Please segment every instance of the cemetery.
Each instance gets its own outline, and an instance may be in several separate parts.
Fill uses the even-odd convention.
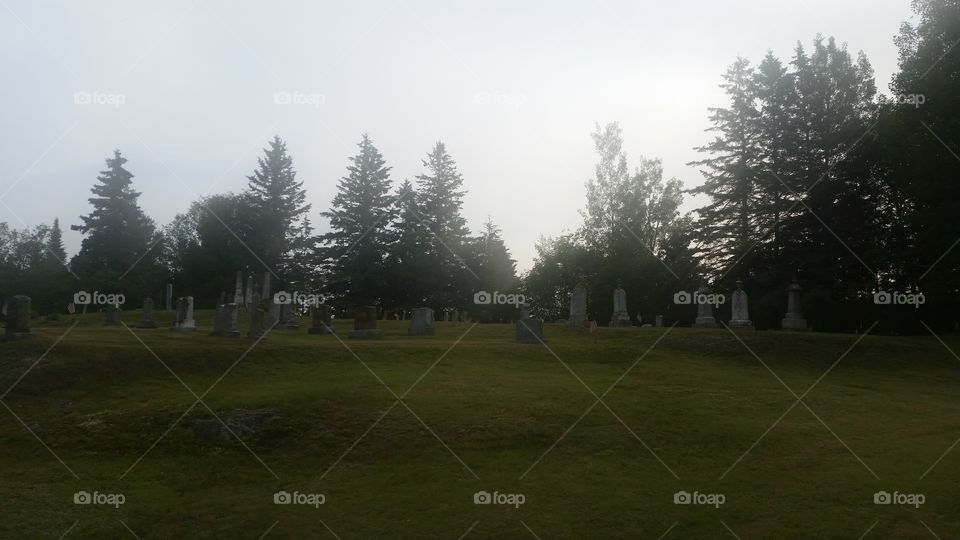
[[[0,539],[218,539],[575,540],[960,538],[960,121],[960,0],[863,0],[532,3],[221,1],[59,3],[1,0],[5,139],[0,153]]]

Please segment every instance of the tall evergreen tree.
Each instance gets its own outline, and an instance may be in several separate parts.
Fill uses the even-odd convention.
[[[697,150],[709,154],[709,158],[691,163],[701,167],[706,182],[690,191],[695,194],[707,195],[711,201],[698,210],[699,241],[706,264],[716,276],[728,273],[735,264],[749,269],[753,258],[748,255],[759,239],[759,205],[758,174],[760,169],[759,128],[760,113],[757,108],[757,90],[754,71],[746,59],[738,58],[724,74],[722,87],[728,96],[729,106],[710,109],[711,130],[718,133],[714,140]]]
[[[431,295],[430,275],[431,271],[431,260],[428,256],[432,236],[425,224],[418,194],[410,180],[405,180],[398,188],[394,204],[395,219],[391,225],[391,243],[387,259],[389,282],[388,287],[389,301],[399,309],[406,310],[415,307],[426,305]]]
[[[292,245],[302,226],[302,221],[312,206],[307,202],[303,182],[298,180],[286,144],[279,136],[275,136],[264,151],[264,156],[258,159],[258,167],[248,179],[247,197],[251,200],[253,226],[249,233],[247,244],[253,252],[248,265],[259,269],[266,265],[265,270],[279,272],[281,277],[289,270]]]
[[[132,188],[133,175],[123,167],[127,160],[116,150],[113,157],[106,160],[107,169],[102,171],[91,191],[95,195],[88,200],[93,207],[91,213],[80,218],[83,223],[70,226],[85,235],[79,252],[74,258],[72,266],[77,274],[86,278],[97,275],[97,282],[109,287],[111,281],[116,281],[133,267],[133,274],[125,279],[129,281],[136,275],[145,273],[152,266],[152,257],[147,253],[154,239],[155,228],[153,222],[144,213],[137,203],[140,193]]]
[[[348,174],[339,181],[337,194],[332,201],[330,210],[320,215],[329,219],[331,231],[321,237],[326,246],[323,251],[329,292],[340,299],[346,307],[381,303],[386,293],[387,276],[383,265],[391,238],[389,227],[394,210],[391,190],[390,169],[366,132],[358,145],[359,153],[349,158]]]
[[[516,273],[516,262],[512,257],[501,236],[501,229],[488,217],[480,233],[472,242],[471,253],[468,263],[476,272],[479,278],[477,289],[491,293],[498,292],[506,294],[515,294],[519,291]],[[488,321],[509,321],[517,314],[516,307],[509,305],[491,305],[474,306],[471,310],[477,320]]]
[[[465,193],[463,189],[463,179],[452,157],[448,154],[444,143],[438,141],[423,163],[426,173],[417,176],[419,199],[419,209],[422,213],[421,218],[432,235],[426,257],[432,260],[435,270],[431,281],[436,287],[432,303],[435,309],[454,307],[465,308],[472,304],[472,291],[476,281],[475,271],[466,264],[467,248],[469,233],[465,219],[461,216],[462,200]]]

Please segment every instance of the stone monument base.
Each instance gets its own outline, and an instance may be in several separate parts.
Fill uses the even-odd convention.
[[[380,339],[384,336],[382,330],[378,329],[366,329],[362,330],[354,330],[349,332],[348,335],[349,338],[358,339]]]
[[[734,329],[754,329],[751,321],[747,320],[731,320],[727,326]]]
[[[806,320],[802,318],[789,316],[789,313],[788,316],[782,320],[782,329],[787,330],[800,331],[804,331],[808,330],[808,328]]]
[[[617,312],[619,313],[614,313],[610,321],[609,326],[614,327],[629,327],[633,326],[633,324],[628,313],[624,312]]]
[[[152,321],[140,321],[142,322],[138,322],[135,328],[142,329],[152,329],[157,328],[157,325]]]
[[[695,321],[693,326],[699,328],[717,328],[718,325],[714,317],[697,317]]]
[[[196,331],[196,325],[176,325],[170,327],[170,331],[175,332],[181,332]]]

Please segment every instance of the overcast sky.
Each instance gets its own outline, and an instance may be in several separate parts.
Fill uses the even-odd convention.
[[[311,218],[321,232],[327,225],[316,213],[327,208],[362,131],[367,131],[392,167],[395,184],[422,171],[421,160],[437,139],[445,142],[465,177],[464,214],[475,232],[488,215],[499,225],[520,269],[529,268],[537,239],[576,229],[587,180],[596,160],[590,135],[596,122],[620,121],[632,169],[639,155],[662,158],[666,176],[680,178],[687,188],[702,182],[699,172],[684,164],[698,157],[692,148],[706,141],[707,108],[725,103],[717,86],[723,71],[739,54],[757,63],[769,48],[787,62],[798,39],[808,45],[817,33],[834,36],[853,52],[864,50],[875,68],[879,90],[885,93],[898,62],[893,40],[901,22],[910,18],[909,0],[699,1],[434,1],[312,2],[197,0],[153,2],[0,0],[0,119],[0,219],[18,228],[60,220],[65,229],[88,211],[89,189],[115,147],[127,157],[143,210],[162,226],[202,194],[242,190],[267,140],[275,133],[285,138],[313,206]],[[69,254],[80,248],[80,233],[65,231]]]

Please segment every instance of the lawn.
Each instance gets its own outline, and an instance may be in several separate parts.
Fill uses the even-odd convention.
[[[514,343],[512,326],[440,322],[433,337],[406,337],[404,321],[381,322],[386,337],[378,341],[348,340],[349,321],[337,321],[338,337],[306,334],[306,319],[298,333],[277,329],[260,342],[208,336],[213,313],[200,311],[197,333],[169,333],[169,314],[160,314],[158,330],[133,329],[138,314],[123,314],[128,328],[103,326],[94,314],[34,326],[35,338],[0,345],[0,538],[293,538],[389,539],[885,538],[948,538],[960,535],[956,498],[960,492],[960,449],[948,452],[960,436],[960,362],[948,349],[960,350],[958,337],[893,337],[663,328],[601,329],[596,337],[546,324],[547,346]],[[123,505],[74,504],[75,493],[82,492],[123,496]],[[877,491],[922,496],[922,504],[874,504]],[[323,495],[323,504],[274,504],[275,493],[283,491],[316,503]],[[480,490],[512,504],[474,504]],[[674,503],[680,490],[713,505]]]

